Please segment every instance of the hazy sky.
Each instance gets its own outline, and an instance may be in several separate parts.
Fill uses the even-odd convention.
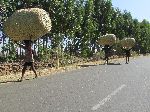
[[[140,21],[143,21],[141,20],[145,19],[149,21],[150,21],[150,0],[112,0],[113,7],[117,7],[121,10],[124,11],[122,10],[126,10],[130,12],[134,20],[135,17],[136,18]]]

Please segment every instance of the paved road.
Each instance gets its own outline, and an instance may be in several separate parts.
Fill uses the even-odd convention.
[[[24,81],[20,83],[15,83],[0,85],[0,112],[150,112],[150,57],[141,57],[133,60],[128,64],[124,64],[124,62],[121,62],[121,65],[104,65],[92,66],[85,68],[77,70],[72,71],[67,73],[57,74],[52,76],[44,77],[30,81]]]

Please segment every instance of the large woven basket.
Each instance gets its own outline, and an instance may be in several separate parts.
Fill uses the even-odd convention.
[[[125,38],[120,41],[122,47],[128,49],[132,48],[135,44],[135,39],[133,38]]]
[[[24,9],[18,10],[11,15],[4,23],[4,33],[13,40],[17,41],[28,40],[35,40],[40,37],[44,35],[50,31],[51,29],[51,20],[48,13],[44,10],[39,8],[27,8],[29,9]]]
[[[107,34],[102,36],[101,36],[98,41],[99,44],[102,45],[112,45],[116,43],[116,36],[113,34]]]

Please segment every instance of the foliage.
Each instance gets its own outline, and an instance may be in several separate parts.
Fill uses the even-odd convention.
[[[38,51],[40,59],[47,61],[51,55],[43,52],[50,52],[60,46],[65,47],[60,50],[60,56],[67,54],[69,54],[67,58],[71,55],[86,57],[91,57],[96,51],[100,51],[101,46],[97,44],[98,38],[107,33],[111,34],[115,34],[118,39],[121,40],[125,37],[130,37],[135,38],[136,44],[134,48],[133,48],[136,52],[141,51],[141,53],[145,53],[150,52],[150,23],[146,20],[141,21],[140,23],[137,19],[133,19],[131,13],[125,10],[123,12],[119,9],[112,6],[111,0],[1,0],[0,3],[1,4],[0,9],[2,17],[2,22],[6,20],[14,11],[22,8],[37,7],[42,8],[47,11],[50,15],[52,23],[52,28],[51,32],[42,37],[41,39],[51,38],[51,44],[46,41],[51,47],[45,46],[38,46],[40,51]],[[66,43],[70,41],[73,50],[66,50],[64,48],[70,46],[67,44],[63,45],[62,43]],[[120,46],[116,45],[117,50],[118,54],[121,54]]]
[[[15,61],[16,59],[16,48],[17,48],[12,41],[8,40],[10,41],[2,47],[2,53],[6,55],[4,56],[3,56],[2,60],[4,60],[8,62],[9,61]]]

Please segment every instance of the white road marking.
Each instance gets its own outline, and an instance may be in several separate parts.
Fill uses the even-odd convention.
[[[127,86],[124,84],[122,85],[114,91],[101,101],[99,103],[92,107],[93,112],[94,111],[98,109],[108,101],[112,98],[111,97],[115,95],[124,88]]]

